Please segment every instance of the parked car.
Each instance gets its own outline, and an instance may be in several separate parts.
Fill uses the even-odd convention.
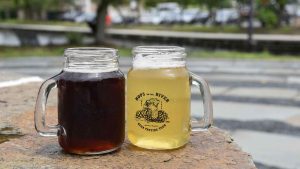
[[[209,12],[207,11],[202,11],[198,12],[198,13],[195,19],[195,23],[199,23],[203,24],[207,23],[207,22],[209,19]]]
[[[122,16],[115,10],[109,8],[108,13],[108,15],[111,19],[111,23],[114,24],[120,24],[124,22],[124,20]]]
[[[180,12],[177,12],[169,10],[159,10],[156,8],[154,8],[149,11],[144,12],[140,14],[139,21],[140,23],[149,24],[154,24],[156,25],[166,23],[170,23],[179,22],[180,20]]]
[[[156,25],[160,24],[164,22],[164,17],[162,16],[160,12],[155,9],[154,8],[151,12],[151,18],[152,16],[151,23]]]
[[[239,13],[236,9],[232,8],[225,8],[223,9],[217,10],[216,12],[215,19],[215,23],[218,24],[225,24],[234,23],[238,21],[239,17]]]
[[[96,14],[94,13],[83,13],[79,15],[74,18],[74,21],[80,23],[85,22],[89,22],[93,20],[96,16]]]
[[[200,10],[196,8],[192,8],[194,9],[186,9],[182,11],[181,20],[181,22],[186,23],[194,23],[196,21],[198,14],[199,12],[200,14]]]
[[[78,22],[78,23],[83,22],[88,22],[92,20],[96,17],[96,14],[94,13],[83,13],[78,11],[72,10],[73,11],[68,11],[62,14],[60,18],[63,20],[67,21]]]
[[[262,22],[257,19],[258,18],[253,18],[252,24],[253,28],[261,28],[262,26]],[[249,26],[249,21],[247,20],[245,20],[241,22],[240,25],[242,28],[248,28]]]
[[[153,19],[154,15],[151,11],[145,11],[147,12],[142,12],[140,15],[139,19],[139,23],[146,24],[152,24]]]
[[[161,23],[171,23],[180,22],[181,20],[181,8],[178,3],[171,2],[167,2],[165,3],[159,3],[156,8],[157,12],[156,16],[159,16],[160,19],[156,18],[158,17],[155,18],[156,22],[154,22],[154,24],[158,24],[158,19],[160,22]]]
[[[80,12],[73,10],[65,12],[61,15],[60,19],[66,21],[73,21],[71,22],[75,21],[75,18],[81,14]]]

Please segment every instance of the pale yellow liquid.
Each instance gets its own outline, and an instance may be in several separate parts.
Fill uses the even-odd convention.
[[[190,93],[189,74],[185,67],[181,67],[177,68],[146,69],[133,69],[129,71],[127,81],[127,125],[128,137],[131,143],[139,147],[150,149],[172,149],[180,147],[184,145],[188,142],[190,134]],[[156,106],[150,105],[149,108],[155,110],[162,110],[167,113],[168,119],[164,123],[150,122],[144,119],[136,119],[136,113],[145,107],[145,101],[150,99],[150,101],[155,100]],[[166,96],[163,98],[156,96],[156,92]],[[153,111],[152,117],[157,117],[157,111]],[[144,128],[152,129],[152,131],[147,130]],[[137,96],[141,94],[141,98]],[[148,94],[155,94],[153,95],[146,95]]]

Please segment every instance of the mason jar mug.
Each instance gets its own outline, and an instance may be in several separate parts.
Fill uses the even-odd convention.
[[[63,70],[57,75],[45,81],[41,86],[39,91],[35,109],[35,126],[38,133],[43,136],[58,136],[58,141],[61,147],[67,152],[77,154],[100,154],[110,152],[119,148],[124,141],[125,133],[125,79],[123,73],[119,70],[118,61],[117,50],[109,48],[70,48],[65,50],[64,54],[65,60]],[[47,124],[45,119],[47,98],[52,88],[58,88],[58,124],[52,126]]]
[[[138,46],[133,49],[133,58],[132,67],[129,72],[127,78],[127,132],[129,141],[136,146],[148,149],[174,149],[184,145],[189,141],[190,131],[201,131],[208,128],[212,125],[213,117],[212,101],[209,87],[204,79],[188,71],[186,67],[186,63],[185,59],[186,55],[184,48],[173,46]],[[202,119],[197,121],[196,125],[191,126],[190,104],[191,102],[191,84],[199,88],[203,98],[204,110],[204,115]]]

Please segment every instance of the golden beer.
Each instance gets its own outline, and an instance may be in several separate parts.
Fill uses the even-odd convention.
[[[185,49],[177,46],[138,46],[133,49],[133,55],[132,69],[128,72],[127,79],[127,132],[128,138],[132,144],[142,148],[163,150],[164,149],[174,149],[185,145],[189,139],[191,131],[201,131],[208,128],[212,125],[213,116],[211,96],[209,87],[205,80],[187,70],[185,58],[186,56]],[[190,126],[190,105],[191,93],[190,86],[195,85],[199,90],[203,98],[203,102],[204,114],[202,119],[198,121],[197,125]]]
[[[182,146],[188,142],[190,133],[190,90],[189,73],[185,67],[170,67],[172,68],[142,69],[131,69],[128,74],[127,83],[127,123],[128,137],[131,143],[139,147],[150,149],[174,149]]]

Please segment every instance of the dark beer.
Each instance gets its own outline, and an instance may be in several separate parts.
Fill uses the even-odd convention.
[[[57,83],[58,91],[58,120],[59,124],[63,129],[59,138],[59,142],[62,148],[67,152],[79,154],[95,154],[99,152],[105,153],[119,148],[124,141],[125,123],[125,82],[124,75],[119,71],[95,73],[87,73],[69,72],[63,71],[58,77]]]

